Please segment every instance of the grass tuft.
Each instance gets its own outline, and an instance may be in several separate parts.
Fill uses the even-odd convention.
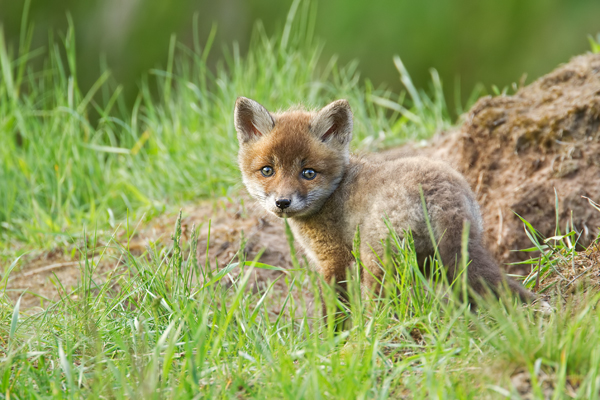
[[[489,302],[473,313],[451,290],[440,294],[440,270],[434,262],[433,279],[427,279],[419,272],[410,234],[401,239],[392,232],[388,242],[389,250],[382,262],[387,269],[382,299],[362,299],[358,275],[350,271],[348,283],[348,303],[342,304],[326,289],[322,299],[330,310],[343,305],[342,315],[350,318],[343,331],[335,328],[336,318],[322,319],[313,309],[320,310],[319,278],[298,260],[298,268],[286,271],[286,291],[273,292],[274,281],[263,289],[250,290],[248,284],[254,268],[278,268],[242,258],[218,270],[213,264],[203,270],[194,257],[181,250],[195,243],[183,241],[178,218],[170,246],[155,244],[143,254],[135,255],[115,240],[103,246],[88,245],[103,257],[121,261],[121,267],[103,278],[93,272],[100,258],[84,262],[81,284],[71,291],[63,291],[61,298],[43,311],[25,313],[4,298],[0,336],[11,338],[1,344],[0,392],[8,397],[83,398],[109,397],[114,398],[315,398],[320,396],[334,398],[430,398],[443,394],[445,398],[504,398],[505,393],[545,394],[549,386],[557,398],[574,393],[576,398],[598,398],[598,362],[600,356],[596,344],[600,338],[599,294],[594,295],[549,315],[507,302]],[[293,292],[296,286],[314,294],[315,304],[307,306]],[[527,375],[527,387],[515,377]],[[90,249],[84,248],[80,250],[84,260]]]

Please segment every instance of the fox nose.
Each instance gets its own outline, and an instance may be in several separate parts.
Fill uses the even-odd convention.
[[[277,199],[275,202],[277,207],[283,210],[289,207],[291,203],[291,200],[287,199],[283,198],[285,199]]]

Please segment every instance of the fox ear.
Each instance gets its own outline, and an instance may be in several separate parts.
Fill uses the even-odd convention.
[[[353,115],[349,103],[345,100],[337,100],[324,107],[312,118],[310,131],[324,142],[336,142],[343,145],[349,144],[352,138],[353,122]]]
[[[238,97],[235,104],[234,117],[235,128],[238,134],[238,139],[241,144],[258,139],[262,136],[268,134],[274,126],[274,121],[271,115],[262,105],[255,101],[244,97]]]

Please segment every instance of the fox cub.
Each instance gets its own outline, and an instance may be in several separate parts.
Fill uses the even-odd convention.
[[[504,276],[484,246],[482,220],[478,205],[465,179],[445,163],[423,158],[403,158],[384,162],[362,159],[351,155],[349,151],[353,128],[353,115],[347,100],[338,100],[315,112],[295,110],[274,114],[255,101],[240,96],[235,103],[234,121],[240,146],[238,160],[244,183],[248,191],[268,211],[278,217],[287,217],[292,231],[326,282],[337,285],[343,290],[346,271],[354,261],[352,249],[357,226],[361,236],[360,254],[364,265],[372,273],[360,272],[363,291],[377,291],[384,273],[374,253],[381,254],[388,229],[383,221],[385,216],[399,235],[410,228],[420,266],[435,253],[421,200],[421,187],[439,254],[450,282],[456,276],[460,261],[463,221],[470,222],[468,246],[469,265],[467,271],[467,282],[476,293],[485,294],[489,289],[496,293],[505,284],[524,301],[533,300],[533,295],[516,282]]]

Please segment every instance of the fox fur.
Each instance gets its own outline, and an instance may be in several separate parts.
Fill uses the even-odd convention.
[[[353,128],[353,115],[347,100],[338,100],[315,112],[292,110],[280,113],[271,113],[254,100],[241,97],[236,100],[234,118],[239,144],[238,161],[244,183],[249,193],[269,212],[278,217],[287,217],[292,231],[325,281],[343,287],[346,272],[355,260],[352,252],[355,233],[359,226],[361,260],[371,273],[361,272],[363,291],[376,290],[384,272],[374,253],[381,255],[384,249],[382,242],[390,232],[384,222],[384,216],[399,235],[411,229],[419,263],[423,265],[435,252],[421,199],[421,188],[440,257],[450,282],[457,276],[461,254],[463,223],[469,221],[468,254],[467,282],[474,291],[483,295],[490,290],[498,294],[504,284],[524,301],[533,300],[533,295],[518,283],[504,276],[484,245],[482,217],[474,195],[463,176],[443,162],[419,157],[400,158],[390,161],[377,161],[351,155],[349,149]]]

